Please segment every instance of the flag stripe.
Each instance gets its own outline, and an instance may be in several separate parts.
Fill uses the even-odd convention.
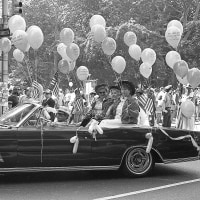
[[[38,83],[38,82],[34,80],[32,84],[33,89],[32,92],[32,98],[36,99],[40,98],[43,93],[43,89],[42,85]]]
[[[53,77],[51,82],[50,85],[52,89],[52,94],[56,97],[58,98],[59,96],[59,90],[58,75],[58,70],[54,75],[54,77]]]

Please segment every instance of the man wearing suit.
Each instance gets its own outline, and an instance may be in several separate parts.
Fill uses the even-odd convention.
[[[52,94],[51,90],[47,89],[45,92],[45,98],[42,103],[43,106],[46,107],[54,108],[55,106],[55,102],[52,98]],[[55,117],[55,113],[50,111],[49,110],[49,114],[51,118],[50,117],[51,121],[54,121]]]

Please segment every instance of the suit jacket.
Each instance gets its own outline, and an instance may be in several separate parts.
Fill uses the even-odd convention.
[[[138,118],[140,109],[138,104],[137,100],[131,97],[127,98],[123,105],[121,118],[122,124],[137,124],[138,122]],[[116,115],[116,111],[118,106],[121,101],[119,98],[118,100],[114,102],[111,106],[109,110],[108,117],[106,118],[113,119],[114,119]]]

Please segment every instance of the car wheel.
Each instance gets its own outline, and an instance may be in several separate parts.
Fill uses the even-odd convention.
[[[146,150],[146,149],[139,147],[135,148],[134,148],[129,151],[128,152],[125,156],[123,170],[124,174],[131,177],[141,177],[146,175],[150,173],[152,170],[154,166],[154,161],[151,153],[147,153]]]

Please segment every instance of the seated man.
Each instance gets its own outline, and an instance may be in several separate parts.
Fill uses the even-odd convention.
[[[59,127],[68,126],[69,122],[69,118],[70,112],[67,107],[63,106],[60,106],[58,110],[57,111],[56,117],[53,123],[52,121],[50,125],[52,126]]]

